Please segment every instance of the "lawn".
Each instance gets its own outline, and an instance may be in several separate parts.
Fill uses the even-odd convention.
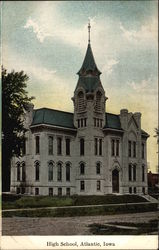
[[[79,196],[63,197],[59,197],[39,196],[13,196],[9,195],[8,198],[6,196],[2,196],[2,209],[4,209],[25,208],[46,207],[55,207],[72,206],[93,205],[114,204],[130,203],[147,202],[147,200],[142,197],[135,195],[115,195],[95,196]]]

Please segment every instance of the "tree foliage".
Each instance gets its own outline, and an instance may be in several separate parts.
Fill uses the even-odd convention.
[[[29,105],[33,97],[28,98],[28,92],[26,91],[27,83],[29,78],[23,71],[17,72],[13,71],[7,74],[7,70],[2,67],[2,169],[5,173],[10,164],[10,160],[13,155],[18,155],[24,139],[24,135],[26,131],[23,124],[24,120],[24,115],[26,107]]]

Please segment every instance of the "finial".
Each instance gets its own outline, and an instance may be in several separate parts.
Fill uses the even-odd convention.
[[[90,31],[91,25],[90,24],[90,20],[89,18],[88,27],[88,44],[90,44]]]

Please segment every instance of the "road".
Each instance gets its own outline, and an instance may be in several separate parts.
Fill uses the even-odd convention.
[[[58,217],[32,218],[22,217],[2,218],[2,235],[91,235],[88,225],[95,223],[101,223],[101,224],[113,222],[135,222],[139,223],[146,222],[159,218],[157,212],[143,212],[145,213],[119,214],[115,215],[95,216],[91,216],[69,217]]]

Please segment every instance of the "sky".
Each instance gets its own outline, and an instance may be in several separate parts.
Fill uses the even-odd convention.
[[[156,172],[157,162],[157,141],[154,137],[154,130],[158,125],[158,13],[157,1],[151,1],[40,1],[9,1],[1,2],[2,14],[2,64],[9,72],[12,70],[19,71],[23,70],[29,77],[28,86],[28,95],[37,97],[34,101],[35,108],[45,107],[73,112],[73,104],[71,100],[77,83],[78,78],[77,73],[81,66],[86,52],[88,41],[88,21],[90,18],[91,28],[91,45],[97,66],[102,73],[101,80],[107,96],[106,111],[111,113],[120,114],[120,109],[127,108],[129,112],[142,112],[142,128],[151,136],[148,140],[148,164],[151,171]]]

